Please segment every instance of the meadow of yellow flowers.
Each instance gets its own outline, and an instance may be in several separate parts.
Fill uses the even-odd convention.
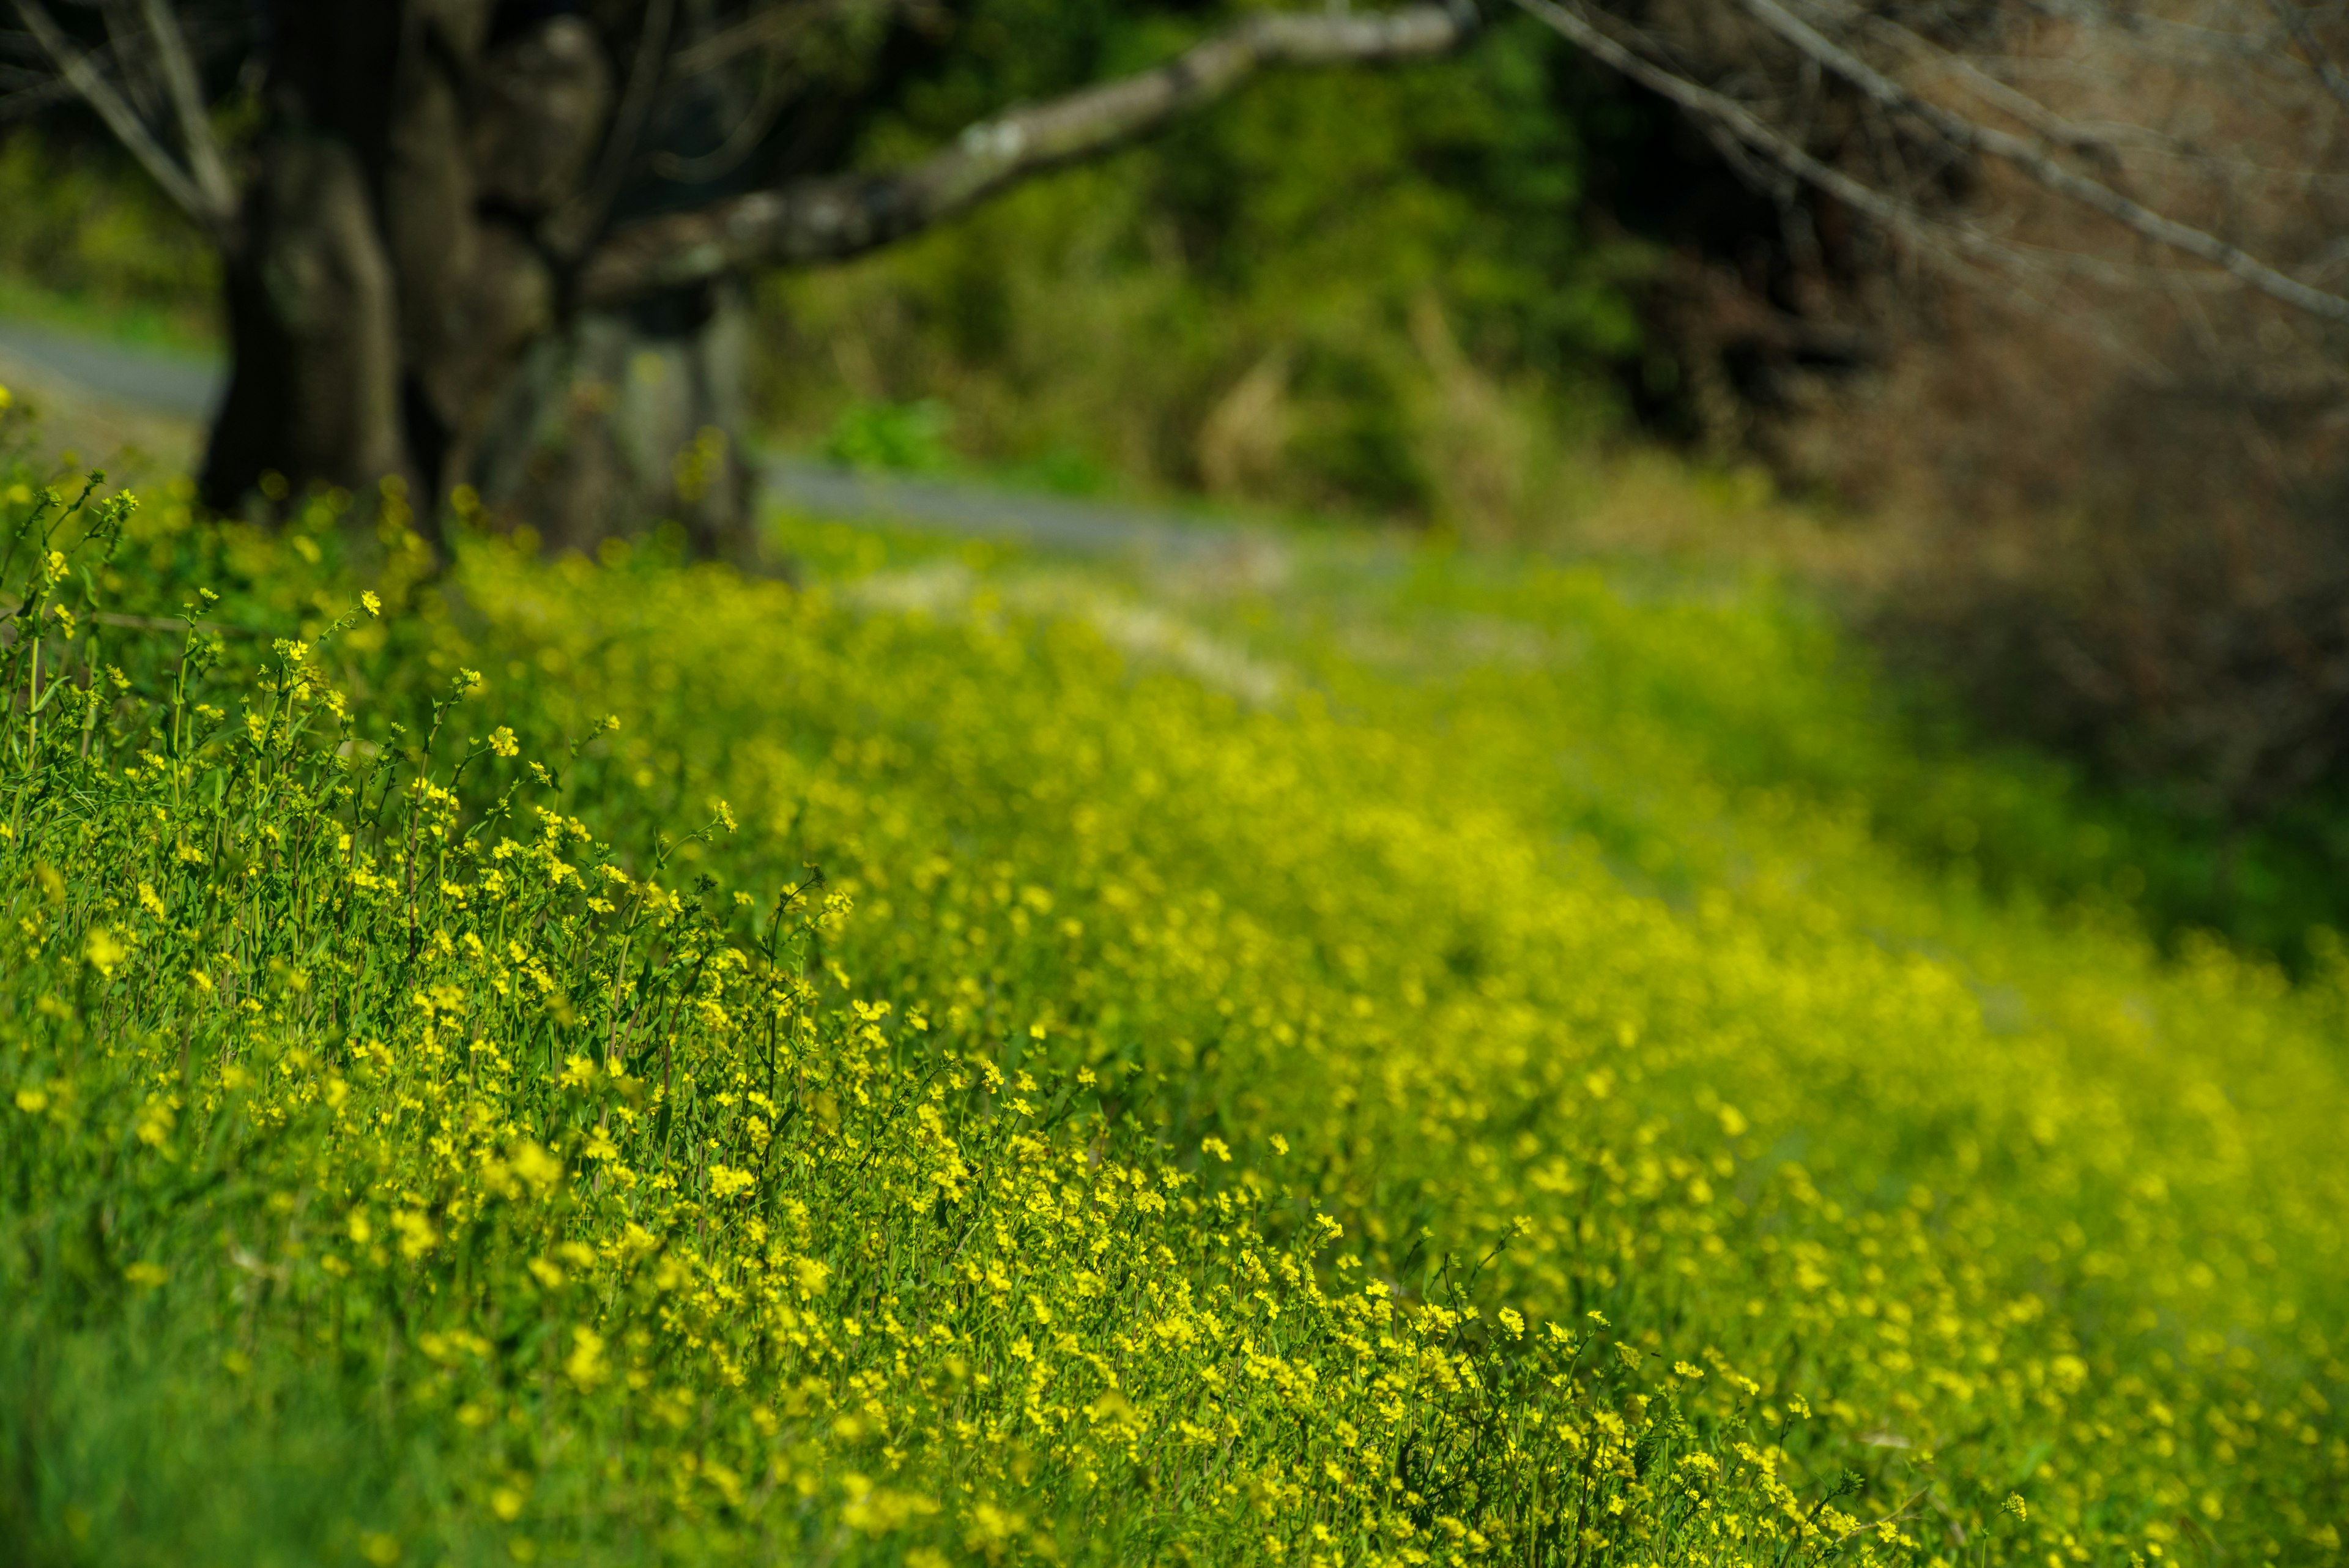
[[[2348,974],[2325,945],[2299,981],[2205,941],[2157,954],[2122,904],[1911,852],[1898,828],[1920,814],[1999,839],[2091,834],[2043,780],[1960,759],[1927,772],[1826,630],[1764,584],[1632,584],[1615,573],[1402,550],[1300,555],[1283,583],[1149,584],[793,524],[796,587],[613,547],[595,565],[475,539],[437,576],[396,526],[354,561],[324,503],[277,538],[25,482],[0,493],[10,624],[0,878],[0,1555],[22,1563],[1000,1563],[1371,1564],[2220,1563],[2337,1562],[2349,1521]]]

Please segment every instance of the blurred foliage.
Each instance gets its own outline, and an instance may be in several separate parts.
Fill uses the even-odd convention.
[[[1614,367],[1638,353],[1641,335],[1623,287],[1651,264],[1641,248],[1594,234],[1579,206],[1591,128],[1619,113],[1551,34],[1505,21],[1461,57],[1392,70],[1278,75],[1115,161],[1045,180],[943,231],[842,270],[772,277],[762,293],[772,351],[765,402],[786,429],[819,432],[843,400],[943,396],[957,411],[957,438],[972,454],[1019,462],[1053,450],[1081,452],[1148,486],[1191,487],[1289,505],[1487,524],[1528,508],[1573,427],[1605,423]],[[999,107],[1164,60],[1209,23],[1161,12],[990,0],[959,20],[931,75],[916,77],[864,141],[866,162],[896,162]]]
[[[949,456],[947,438],[952,427],[951,412],[936,400],[921,400],[911,403],[854,402],[841,412],[823,447],[823,456],[844,466],[888,472],[931,472],[947,466]]]
[[[207,344],[217,330],[219,261],[213,247],[109,143],[52,134],[32,126],[15,128],[0,142],[0,302],[10,315],[44,317],[170,348]]]

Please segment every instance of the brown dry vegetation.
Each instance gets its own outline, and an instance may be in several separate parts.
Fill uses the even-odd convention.
[[[1966,164],[1952,213],[1997,248],[1949,244],[1945,230],[1901,235],[1887,265],[1853,269],[1850,251],[1824,246],[1795,294],[1815,323],[1864,327],[1876,347],[1858,373],[1808,373],[1783,354],[1740,436],[1872,522],[1862,578],[1873,623],[1895,650],[1970,691],[1999,722],[2088,753],[2109,767],[2189,782],[2203,805],[2232,818],[2261,816],[2338,770],[2349,735],[2349,548],[2342,529],[2349,477],[2342,335],[2044,191],[2010,168],[1983,159]],[[2270,258],[2317,258],[2294,275],[2337,290],[2349,269],[2349,119],[2266,7],[2193,0],[2119,16],[2084,7],[2004,8],[1971,25],[1959,68],[1919,69],[1906,84],[1979,119],[2077,149],[2076,163],[2139,202]],[[1752,326],[1754,293],[1713,284],[1680,290],[1684,351],[1717,364],[1769,348]]]

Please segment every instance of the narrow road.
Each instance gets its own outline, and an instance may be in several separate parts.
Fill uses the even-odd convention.
[[[822,516],[864,520],[918,530],[1075,554],[1188,558],[1247,548],[1269,538],[1260,531],[1167,509],[1130,506],[1007,489],[978,480],[864,472],[800,457],[769,454],[755,458],[766,496],[779,504]],[[14,380],[24,391],[64,398],[73,405],[190,426],[187,450],[193,452],[196,430],[208,421],[223,389],[224,367],[215,359],[95,338],[27,323],[0,320],[0,385]]]
[[[119,404],[138,412],[199,423],[208,421],[222,387],[223,371],[217,360],[81,337],[31,324],[0,320],[0,348],[34,391],[52,385],[82,400]]]

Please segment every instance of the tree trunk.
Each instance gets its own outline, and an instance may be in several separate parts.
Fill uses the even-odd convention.
[[[529,345],[458,465],[492,515],[532,529],[551,547],[586,548],[601,538],[639,532],[658,520],[680,523],[696,554],[726,557],[742,553],[752,499],[736,434],[742,428],[749,314],[739,286],[722,284],[665,295],[626,309],[579,312]]]
[[[746,545],[750,496],[739,456],[746,337],[739,290],[726,283],[691,284],[623,307],[581,308],[569,298],[569,260],[547,235],[595,219],[616,72],[585,20],[560,14],[502,34],[493,0],[347,0],[334,6],[285,5],[268,93],[270,120],[226,268],[233,367],[230,389],[211,437],[202,489],[212,505],[237,507],[273,475],[371,494],[392,480],[428,524],[460,485],[478,493],[493,524],[529,527],[550,545],[576,548],[676,520],[703,554],[737,554]]]
[[[1476,32],[1470,0],[1366,15],[1257,12],[1156,68],[1005,113],[895,171],[798,178],[675,205],[680,184],[646,192],[620,225],[643,132],[676,134],[741,121],[754,108],[703,64],[667,88],[674,0],[648,0],[637,16],[633,57],[620,71],[576,0],[285,0],[268,7],[272,40],[258,175],[233,220],[225,193],[203,215],[226,247],[233,378],[206,461],[205,498],[223,509],[288,483],[327,483],[362,493],[394,481],[428,524],[460,487],[474,492],[492,517],[567,548],[675,521],[702,554],[747,553],[751,494],[739,452],[747,339],[739,278],[758,266],[841,261],[951,217],[1022,179],[1108,151],[1223,98],[1265,69],[1402,61],[1449,52]],[[136,132],[132,112],[101,92],[109,110]],[[695,4],[696,26],[713,26],[712,7]],[[51,40],[61,68],[80,57]]]
[[[395,288],[358,161],[346,144],[327,138],[287,135],[267,147],[244,208],[245,241],[224,268],[233,364],[230,386],[212,431],[203,476],[207,500],[223,509],[243,500],[271,475],[321,479],[356,488],[389,477],[413,478],[398,400],[399,359]]]

